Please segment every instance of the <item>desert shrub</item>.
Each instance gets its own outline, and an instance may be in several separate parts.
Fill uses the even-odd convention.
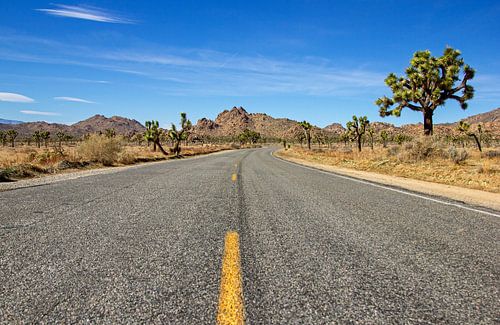
[[[42,164],[47,164],[54,163],[58,161],[64,157],[64,156],[65,155],[60,152],[56,151],[46,151],[37,155],[35,159],[38,162]]]
[[[500,151],[492,150],[490,151],[488,151],[483,154],[485,157],[489,158],[493,158],[500,157]]]
[[[460,164],[464,162],[468,157],[469,156],[467,151],[464,149],[458,149],[455,147],[450,147],[448,150],[449,158],[456,164]]]
[[[404,153],[407,159],[414,161],[419,161],[424,160],[431,157],[436,150],[436,146],[435,142],[431,139],[419,139],[411,143],[406,143],[404,149]]]
[[[136,156],[133,154],[129,152],[124,151],[119,154],[118,161],[121,164],[127,165],[134,164],[136,161]]]
[[[398,146],[391,146],[387,148],[387,155],[390,156],[396,156],[400,151],[400,147]]]
[[[111,165],[118,160],[119,155],[122,150],[122,145],[119,139],[115,137],[110,138],[103,135],[93,134],[84,140],[82,144],[80,144],[77,150],[82,159],[87,160],[92,162],[96,162],[101,163],[106,166],[110,166]]]

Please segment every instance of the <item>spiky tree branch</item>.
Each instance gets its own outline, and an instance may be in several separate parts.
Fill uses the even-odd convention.
[[[358,116],[353,115],[352,120],[352,121],[347,122],[346,127],[351,136],[357,141],[358,147],[358,149],[361,153],[362,147],[362,138],[366,131],[367,126],[369,125],[369,121],[366,116],[356,117]]]
[[[392,99],[384,95],[375,102],[379,108],[379,112],[382,117],[393,115],[399,117],[404,107],[412,110],[422,112],[424,117],[424,135],[432,135],[433,129],[433,113],[436,108],[443,105],[449,99],[457,101],[464,110],[468,107],[467,101],[473,98],[474,88],[467,83],[474,78],[475,71],[462,60],[460,51],[447,47],[441,57],[433,57],[430,51],[417,51],[410,62],[410,66],[406,69],[406,77],[399,77],[392,73],[385,79],[385,83],[389,86],[393,94]],[[463,75],[460,81],[461,70]]]

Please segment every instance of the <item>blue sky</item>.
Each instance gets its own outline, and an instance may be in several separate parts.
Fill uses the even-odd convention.
[[[0,118],[28,121],[44,120],[52,122],[72,123],[97,114],[126,116],[143,122],[148,119],[158,119],[162,125],[178,120],[179,112],[186,111],[193,122],[202,117],[214,118],[219,111],[241,105],[251,112],[264,112],[276,117],[287,117],[298,120],[308,120],[321,127],[336,121],[344,124],[354,114],[397,124],[421,122],[421,114],[405,110],[400,118],[380,118],[374,102],[378,97],[390,94],[383,81],[389,72],[402,74],[414,51],[428,49],[438,56],[447,45],[460,49],[466,62],[477,70],[476,78],[470,83],[477,89],[467,111],[462,111],[457,104],[451,102],[436,111],[435,122],[450,122],[500,106],[500,1],[305,1],[181,1],[89,0],[52,2],[51,1],[2,1],[0,15]]]

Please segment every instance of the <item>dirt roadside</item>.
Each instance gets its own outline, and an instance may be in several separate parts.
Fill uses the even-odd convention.
[[[273,155],[282,159],[303,165],[339,174],[382,184],[401,188],[430,195],[443,197],[473,205],[480,206],[500,211],[500,194],[448,185],[441,184],[406,178],[402,177],[385,175],[377,173],[337,167],[336,166],[321,164],[302,159],[288,157],[281,154],[282,149],[273,153]]]
[[[178,160],[179,159],[164,159],[166,160],[138,163],[132,165],[108,167],[103,167],[85,170],[73,170],[75,171],[68,170],[57,174],[45,175],[38,177],[25,179],[9,182],[0,182],[0,192],[28,187],[39,186],[53,183],[68,180],[95,175],[116,173],[125,170],[130,169],[141,168],[157,164],[164,164]],[[217,155],[233,151],[238,149],[229,149],[215,152],[190,156],[182,158],[182,160],[199,159],[208,156]]]

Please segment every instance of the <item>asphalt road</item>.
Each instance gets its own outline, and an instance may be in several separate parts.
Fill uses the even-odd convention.
[[[246,324],[318,324],[351,323],[376,324],[494,324],[500,322],[500,221],[498,217],[376,187],[284,162],[270,155],[270,148],[227,152],[222,154],[139,167],[115,173],[91,176],[0,193],[0,323],[139,323],[210,324],[216,321],[224,236],[230,229],[239,232]]]

